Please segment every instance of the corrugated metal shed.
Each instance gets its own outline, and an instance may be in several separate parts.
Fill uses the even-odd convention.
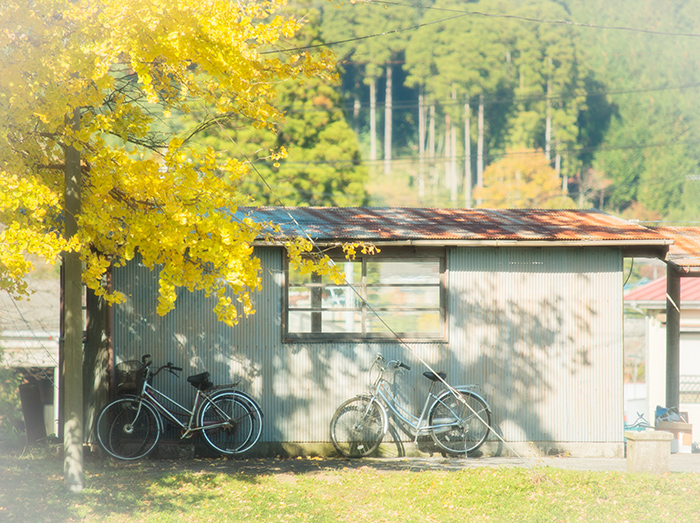
[[[671,242],[661,234],[650,229],[596,210],[453,209],[384,208],[259,207],[239,209],[239,215],[245,214],[260,222],[271,222],[279,226],[284,236],[308,235],[315,240],[363,240],[372,241],[431,240],[442,243],[460,241],[486,242],[493,241],[512,241],[529,245],[533,242],[562,242],[591,244],[596,242],[617,243],[625,245],[667,246]]]
[[[700,227],[652,227],[651,229],[660,234],[672,240],[673,243],[666,257],[666,261],[673,266],[683,274],[697,273],[700,272]]]
[[[127,296],[126,302],[113,308],[113,346],[116,359],[131,359],[149,351],[157,362],[172,361],[190,373],[209,370],[217,384],[236,381],[260,401],[267,416],[262,442],[328,443],[328,424],[336,407],[348,397],[366,390],[368,369],[377,351],[390,358],[399,358],[416,367],[406,379],[401,392],[418,409],[427,385],[422,377],[419,357],[438,370],[446,370],[451,384],[477,383],[492,404],[496,427],[509,442],[550,442],[554,444],[599,444],[601,448],[621,449],[623,439],[622,386],[622,257],[630,249],[663,258],[672,240],[662,233],[597,211],[525,210],[314,208],[260,208],[238,209],[258,222],[275,222],[286,236],[309,236],[320,243],[351,240],[368,241],[382,245],[445,246],[447,335],[444,341],[403,344],[397,340],[380,341],[289,342],[284,339],[283,324],[285,285],[283,249],[271,245],[255,247],[263,268],[263,289],[254,296],[257,313],[232,329],[216,321],[211,300],[198,293],[180,291],[176,310],[164,317],[156,315],[157,275],[135,261],[113,271],[114,288]],[[166,376],[172,383],[161,383],[184,401],[191,392],[181,381]],[[415,249],[404,249],[409,258]]]

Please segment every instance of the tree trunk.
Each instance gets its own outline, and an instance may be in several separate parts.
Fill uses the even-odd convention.
[[[551,98],[550,100],[551,92],[551,80],[548,80],[547,84],[546,107],[546,115],[545,138],[545,155],[547,162],[551,162],[551,151],[552,129]]]
[[[459,179],[457,165],[457,131],[453,121],[451,119],[450,124],[450,167],[449,165],[451,185],[450,188],[452,205],[457,202]],[[452,99],[455,106],[457,101],[456,90],[456,86],[453,85],[452,94]]]
[[[391,174],[392,150],[392,135],[393,101],[392,97],[393,83],[393,73],[391,64],[387,64],[386,71],[385,109],[385,121],[384,144],[384,170],[385,174]]]
[[[418,184],[418,191],[421,201],[424,197],[425,193],[425,158],[426,146],[425,142],[426,138],[426,119],[424,101],[424,86],[421,84],[419,95],[419,145],[419,161]]]
[[[484,98],[482,93],[479,98],[478,129],[477,152],[477,187],[483,188],[484,154]],[[477,200],[477,204],[482,203],[480,199]]]
[[[451,123],[449,114],[445,114],[445,129],[444,133],[445,137],[444,163],[445,165],[444,180],[445,188],[451,193],[452,184],[450,168],[451,150],[450,150],[452,141],[451,138]]]
[[[434,193],[437,187],[436,186],[437,176],[435,163],[436,151],[436,143],[435,114],[436,112],[434,103],[430,105],[429,119],[428,151],[430,162],[430,179],[432,188]]]
[[[472,208],[472,183],[471,160],[470,129],[470,108],[468,97],[464,107],[465,111],[464,138],[465,161],[464,180],[465,204],[465,208]]]
[[[353,109],[353,120],[355,132],[358,137],[360,133],[360,125],[359,120],[361,105],[360,99],[356,96],[354,100]]]
[[[84,485],[83,453],[84,433],[83,376],[82,276],[82,266],[79,252],[63,252],[62,322],[61,377],[64,393],[62,414],[63,422],[64,472],[65,484],[70,492],[82,492]],[[81,179],[79,151],[71,146],[67,146],[65,156],[65,237],[70,240],[78,231],[76,219],[80,212],[80,195]],[[77,133],[80,123],[79,110],[77,108],[70,124]]]
[[[376,79],[372,78],[369,85],[370,91],[370,162],[376,162],[377,158],[376,122]]]

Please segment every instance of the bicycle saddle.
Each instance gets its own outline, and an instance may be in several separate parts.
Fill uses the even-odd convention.
[[[200,390],[206,390],[213,387],[213,383],[209,380],[210,374],[209,372],[204,372],[199,374],[187,377],[187,380],[191,385]]]
[[[423,375],[430,380],[435,382],[443,380],[445,380],[446,376],[446,372],[441,371],[436,373],[429,371],[427,371],[423,373]]]

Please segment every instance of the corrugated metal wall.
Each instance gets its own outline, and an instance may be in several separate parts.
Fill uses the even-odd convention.
[[[427,387],[418,356],[437,370],[446,370],[451,384],[479,383],[492,407],[495,421],[507,441],[550,441],[575,442],[622,441],[622,261],[620,251],[601,249],[525,249],[521,248],[451,249],[448,256],[448,343],[411,344],[409,349],[397,343],[283,343],[281,326],[283,270],[281,250],[266,248],[256,250],[264,268],[263,290],[254,297],[257,313],[232,328],[217,321],[212,311],[213,303],[202,295],[180,290],[176,310],[161,318],[156,314],[157,276],[136,262],[114,271],[114,288],[127,294],[127,302],[114,308],[114,344],[117,360],[136,359],[148,352],[157,365],[171,361],[187,370],[179,380],[169,375],[158,376],[156,384],[189,405],[192,395],[184,376],[208,370],[217,384],[241,380],[240,386],[259,400],[266,416],[262,441],[327,442],[330,418],[338,404],[365,389],[369,381],[367,370],[377,352],[405,361],[414,368],[404,378],[399,392],[418,408]]]
[[[485,392],[494,410],[495,419],[507,441],[604,442],[621,441],[623,429],[622,366],[623,329],[622,260],[618,250],[572,248],[568,249],[463,249],[450,251],[450,290],[454,293],[449,301],[451,367],[464,369],[466,379],[483,383]]]

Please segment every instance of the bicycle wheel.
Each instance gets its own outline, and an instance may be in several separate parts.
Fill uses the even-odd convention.
[[[161,422],[159,414],[148,404],[135,397],[124,397],[116,400],[104,407],[98,416],[96,430],[99,444],[107,453],[113,457],[124,460],[135,460],[147,456],[155,447],[158,442],[161,431]]]
[[[382,405],[368,396],[359,396],[342,403],[332,417],[330,428],[331,439],[338,452],[349,458],[365,457],[373,453],[379,447],[388,427],[386,411]]]
[[[239,454],[252,447],[257,441],[259,434],[256,430],[257,416],[247,403],[239,399],[235,392],[227,391],[219,393],[202,404],[198,418],[199,427],[203,427],[202,433],[207,444],[214,450],[225,455],[232,455]]]
[[[444,391],[430,409],[428,420],[431,427],[431,434],[436,444],[452,454],[465,454],[478,448],[484,443],[490,431],[491,419],[489,408],[479,396],[467,391],[457,391],[462,395],[460,400],[450,391]]]
[[[248,394],[242,391],[234,391],[236,398],[247,406],[251,412],[252,416],[251,418],[253,426],[250,443],[243,447],[239,452],[244,452],[256,444],[261,435],[263,426],[263,411],[257,402]]]

